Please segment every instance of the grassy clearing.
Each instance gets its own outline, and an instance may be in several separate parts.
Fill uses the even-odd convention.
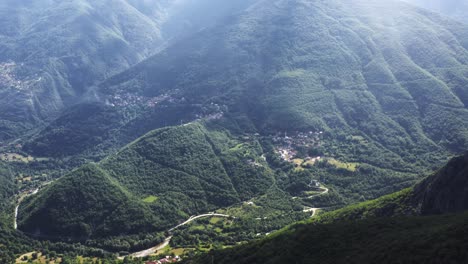
[[[144,199],[143,198],[143,202],[148,203],[152,203],[156,202],[159,198],[155,196],[151,195],[149,196]]]
[[[211,223],[209,224],[215,224],[223,220],[221,217],[212,217],[209,222]]]
[[[16,262],[17,264],[22,263],[29,263],[46,264],[50,264],[61,263],[62,261],[62,259],[60,257],[53,259],[46,258],[46,256],[43,256],[42,253],[38,252],[30,252],[20,256],[20,257],[16,259]],[[36,253],[37,255],[36,259],[33,260],[33,254]]]
[[[358,166],[359,166],[359,163],[348,163],[339,161],[335,159],[328,159],[327,162],[332,165],[339,169],[344,169],[349,171],[354,172],[356,171]]]

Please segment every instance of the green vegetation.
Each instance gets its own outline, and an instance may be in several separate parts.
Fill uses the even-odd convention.
[[[308,263],[319,260],[323,263],[432,263],[444,263],[448,262],[461,263],[468,261],[468,254],[462,249],[468,245],[465,237],[468,233],[466,222],[468,218],[468,204],[465,198],[467,193],[462,191],[468,184],[466,174],[468,166],[468,154],[452,159],[446,166],[413,188],[403,190],[397,193],[374,200],[354,205],[335,211],[322,214],[317,218],[295,224],[260,240],[223,250],[216,250],[197,256],[185,263],[205,263],[210,260],[219,263],[284,263],[292,260],[296,263]],[[429,211],[424,205],[429,202],[431,206]],[[421,216],[435,213],[444,215]],[[434,206],[438,211],[434,212]],[[437,202],[432,202],[440,198]]]
[[[20,208],[19,226],[22,231],[38,238],[80,241],[92,240],[86,244],[102,246],[107,249],[134,250],[143,247],[142,243],[130,244],[126,242],[115,242],[126,235],[131,240],[141,234],[155,234],[159,231],[164,231],[193,215],[210,211],[261,195],[274,183],[274,175],[265,162],[263,166],[253,166],[247,161],[257,159],[264,152],[256,140],[247,141],[242,144],[225,130],[210,130],[198,122],[190,125],[160,129],[149,133],[98,164],[85,165],[47,187],[37,195],[32,196],[25,200]],[[140,239],[145,245],[152,241],[159,241],[162,237],[156,236],[149,240]]]
[[[143,202],[148,203],[153,203],[157,201],[158,199],[158,197],[151,195],[143,199]]]
[[[322,225],[298,224],[272,236],[246,245],[222,250],[217,250],[184,262],[188,263],[238,263],[310,263],[318,260],[322,263],[452,263],[465,263],[468,259],[468,254],[463,250],[468,244],[465,238],[468,234],[468,228],[466,224],[468,220],[468,213],[457,215],[414,217],[386,218],[363,220],[358,222],[346,221]]]
[[[168,229],[196,214],[216,211],[237,217],[233,222],[198,222],[174,232],[173,247],[206,250],[249,241],[311,216],[303,211],[304,207],[333,209],[379,197],[411,186],[454,154],[468,149],[468,31],[466,26],[401,3],[363,0],[298,1],[223,1],[205,0],[196,13],[190,3],[174,13],[172,4],[162,3],[152,6],[141,0],[118,0],[110,8],[102,1],[69,1],[58,4],[9,0],[1,11],[0,60],[1,77],[0,92],[9,101],[0,101],[0,148],[11,149],[26,158],[28,154],[51,159],[22,164],[12,162],[0,165],[1,226],[11,228],[15,193],[38,187],[43,183],[67,175],[25,200],[20,206],[19,226],[28,236],[46,240],[76,242],[123,254],[162,242]],[[334,226],[338,231],[324,241],[343,249],[338,238],[340,230],[352,227],[352,223],[335,223],[334,219],[357,219],[382,216],[415,214],[418,204],[411,204],[420,192],[408,189],[399,193],[323,215],[314,221],[328,232]],[[291,163],[277,154],[280,143],[274,139],[294,137],[300,143],[299,133],[317,135],[312,144],[293,143],[296,153]],[[347,241],[367,227],[375,231],[380,224],[391,229],[391,220],[365,220],[349,236]],[[22,236],[11,241],[26,241],[23,250],[36,251],[40,243]],[[196,23],[206,9],[220,6],[219,15]],[[135,66],[129,67],[149,56],[166,39],[176,40],[154,56]],[[446,229],[445,219],[434,217],[427,224]],[[327,193],[317,193],[310,181],[316,181],[330,189]],[[419,218],[406,218],[408,225],[419,223]],[[319,227],[311,227],[318,236],[326,233]],[[429,200],[420,204],[429,211],[445,209],[424,207]],[[415,237],[427,231],[421,226]],[[446,194],[440,194],[434,201],[441,201]],[[0,233],[8,238],[17,233]],[[381,241],[392,238],[390,231]],[[80,102],[64,111],[64,106]],[[99,162],[79,167],[91,160]],[[357,245],[366,239],[364,232]],[[305,159],[321,156],[313,162]],[[254,2],[256,8],[245,8]],[[436,229],[430,236],[440,235]]]
[[[340,169],[344,169],[349,171],[354,172],[358,169],[356,168],[360,165],[357,163],[348,163],[339,161],[335,159],[331,159],[327,160],[328,163],[335,166],[336,168]]]
[[[19,225],[22,231],[31,235],[52,239],[60,237],[68,237],[78,240],[84,240],[112,234],[117,235],[134,233],[138,230],[144,232],[154,231],[156,227],[148,223],[157,223],[157,219],[152,215],[149,208],[144,203],[139,202],[120,186],[102,170],[95,165],[91,164],[79,169],[57,182],[50,185],[39,195],[32,196],[24,201],[20,208]]]

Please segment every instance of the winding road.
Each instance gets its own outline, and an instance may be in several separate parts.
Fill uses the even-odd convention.
[[[22,193],[18,199],[18,203],[16,207],[15,206],[14,221],[14,228],[16,231],[17,227],[17,222],[19,207],[22,201],[27,197],[38,193],[39,189],[39,187],[31,192],[29,191]]]
[[[130,254],[130,256],[138,258],[149,256],[156,253],[166,247],[170,242],[172,238],[172,236],[168,236],[164,241],[164,242],[151,248],[141,251]],[[228,215],[215,213],[206,213],[208,214],[204,214],[190,217],[188,220],[170,229],[167,231],[171,232],[178,228],[188,224],[198,219],[206,217],[223,217],[228,218],[232,216]],[[123,257],[119,257],[119,259],[123,259]]]
[[[307,208],[304,208],[303,212],[312,212],[311,218],[312,217],[314,217],[318,210],[320,210],[323,208],[311,208],[305,207]]]
[[[156,253],[166,247],[170,242],[172,238],[172,236],[168,236],[164,241],[164,242],[154,247],[141,251],[131,254],[130,256],[137,258],[140,258],[148,256]],[[123,259],[123,257],[119,258],[122,259]]]
[[[207,213],[209,214],[204,214],[196,216],[193,216],[191,217],[186,221],[168,230],[170,231],[170,232],[182,226],[186,225],[195,220],[200,218],[209,217],[213,217],[215,216],[228,218],[230,217],[229,215],[213,213]]]
[[[324,187],[319,188],[324,191],[318,194],[313,195],[306,198],[310,199],[314,197],[323,195],[328,193],[329,191],[329,189]]]

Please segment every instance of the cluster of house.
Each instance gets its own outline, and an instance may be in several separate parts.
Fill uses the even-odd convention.
[[[164,101],[175,102],[175,100],[172,96],[168,94],[164,94],[156,97],[147,97],[129,93],[125,93],[123,94],[116,94],[112,96],[108,99],[108,105],[113,107],[117,106],[122,107],[136,105],[145,105],[149,107],[154,107]],[[180,100],[185,101],[185,97]]]
[[[39,77],[37,74],[33,75],[34,79],[26,80],[22,80],[18,79],[16,75],[15,76],[16,63],[12,61],[8,61],[10,62],[0,63],[0,86],[6,87],[10,87],[18,89],[23,89],[23,88],[33,84],[33,83],[41,81],[42,77]]]
[[[178,256],[173,257],[171,256],[166,256],[166,257],[159,260],[145,262],[145,264],[158,264],[171,263],[175,263],[181,261],[181,258]]]
[[[297,154],[297,151],[295,150],[291,147],[278,147],[277,150],[283,160],[290,162],[292,162],[292,161]]]
[[[290,162],[296,157],[297,153],[296,146],[308,147],[308,148],[320,146],[320,138],[324,131],[313,132],[315,131],[311,131],[307,132],[298,132],[288,135],[285,131],[284,135],[277,134],[272,138],[273,142],[280,146],[276,150],[283,160]],[[313,163],[321,159],[321,157],[308,157],[304,160]]]
[[[291,146],[292,145],[300,145],[310,147],[319,145],[320,137],[323,133],[323,131],[319,131],[315,132],[314,131],[310,131],[308,132],[296,132],[288,135],[286,131],[283,136],[282,134],[278,134],[273,137],[273,142],[277,143],[281,143],[285,145]]]

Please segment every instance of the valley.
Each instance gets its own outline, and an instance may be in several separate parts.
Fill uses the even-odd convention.
[[[393,263],[461,263],[468,258],[462,249],[465,244],[456,234],[466,234],[466,152],[468,148],[468,26],[463,15],[465,4],[454,1],[380,0],[238,0],[88,0],[52,1],[6,0],[0,4],[0,263],[127,264],[184,262],[189,263]]]

